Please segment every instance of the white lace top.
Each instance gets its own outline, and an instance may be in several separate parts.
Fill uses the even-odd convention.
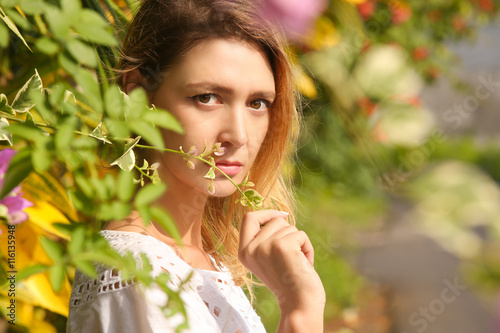
[[[129,250],[138,261],[141,253],[146,254],[152,266],[154,276],[166,271],[170,274],[171,278],[169,282],[171,289],[178,290],[178,282],[186,279],[192,271],[194,276],[183,286],[181,297],[185,305],[189,326],[184,332],[201,332],[205,333],[220,332],[240,333],[251,332],[265,332],[264,327],[241,288],[235,285],[227,268],[223,267],[218,271],[211,271],[193,268],[179,258],[169,246],[153,237],[133,232],[103,230],[101,233],[118,252],[124,254]],[[123,280],[118,270],[98,266],[98,278],[92,279],[77,270],[71,296],[67,332],[74,333],[86,332],[93,333],[105,332],[110,333],[128,333],[173,332],[183,318],[180,314],[166,318],[159,307],[166,304],[167,296],[158,286],[148,288],[136,282]]]

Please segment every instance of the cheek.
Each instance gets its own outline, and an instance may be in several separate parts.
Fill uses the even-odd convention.
[[[259,149],[268,134],[269,131],[273,129],[270,128],[270,123],[271,123],[270,119],[270,115],[268,114],[265,118],[262,125],[259,128],[258,135]]]

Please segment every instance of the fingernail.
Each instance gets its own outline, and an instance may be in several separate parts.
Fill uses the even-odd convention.
[[[279,211],[282,213],[288,216],[289,214],[290,213],[283,211]]]

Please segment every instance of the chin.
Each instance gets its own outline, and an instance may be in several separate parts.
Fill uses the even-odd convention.
[[[212,194],[208,193],[208,189],[206,188],[204,192],[210,196],[215,197],[222,198],[230,196],[237,191],[233,184],[231,184],[228,180],[227,182],[228,184],[216,181],[214,184],[215,186],[215,192]]]

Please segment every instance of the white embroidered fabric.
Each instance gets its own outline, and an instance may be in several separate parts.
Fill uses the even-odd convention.
[[[193,271],[193,275],[183,287],[180,294],[186,309],[189,328],[181,332],[193,332],[213,333],[225,332],[232,333],[265,332],[264,326],[241,288],[235,285],[227,268],[221,267],[219,271],[211,271],[194,268],[178,257],[172,248],[153,237],[133,232],[105,230],[100,232],[119,253],[124,254],[129,250],[138,262],[142,253],[146,254],[152,266],[154,277],[165,271],[172,277],[169,282],[171,289],[179,290],[179,282],[185,280]],[[167,296],[157,285],[149,288],[133,280],[127,281],[121,278],[121,273],[117,270],[98,266],[98,278],[92,279],[77,270],[70,300],[70,308],[67,329],[68,333],[97,333],[101,332],[112,333],[128,332],[147,333],[173,332],[183,319],[180,314],[166,318],[159,308],[167,303]]]

